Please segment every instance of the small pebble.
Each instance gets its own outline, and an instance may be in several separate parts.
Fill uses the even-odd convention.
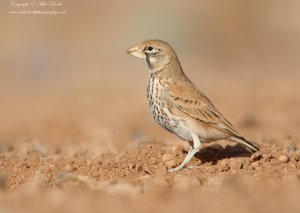
[[[300,161],[300,156],[298,155],[294,155],[293,158],[295,161]]]
[[[139,172],[145,171],[144,170],[144,169],[142,165],[137,165],[136,167],[136,171]]]
[[[238,172],[236,171],[239,170],[243,169],[244,165],[244,163],[242,162],[237,161],[233,161],[229,163],[229,165],[230,169],[234,171],[234,172]]]
[[[223,159],[220,163],[220,166],[225,167],[229,166],[228,165],[228,163],[227,159]]]
[[[67,164],[65,168],[67,172],[71,172],[75,170],[70,164]]]
[[[172,152],[177,153],[182,153],[183,151],[183,147],[179,145],[175,145],[177,146],[173,146],[171,149]]]
[[[254,153],[250,158],[250,162],[254,162],[259,160],[262,159],[262,155],[259,153]]]
[[[171,160],[170,160],[164,163],[167,168],[168,169],[175,168],[173,167],[177,166],[176,161],[175,159]]]
[[[92,164],[93,163],[89,160],[87,160],[86,163],[87,166],[91,166]]]
[[[286,163],[290,160],[289,159],[288,156],[284,155],[280,155],[282,156],[279,156],[278,160],[281,162]]]
[[[251,164],[254,169],[255,167],[255,169],[259,167],[260,165],[258,161],[256,161]]]
[[[272,160],[273,158],[274,160],[274,156],[272,154],[268,154],[263,156],[265,162],[268,162]]]
[[[230,170],[230,167],[228,161],[225,159],[223,159],[220,163],[220,170],[221,172],[225,172]]]

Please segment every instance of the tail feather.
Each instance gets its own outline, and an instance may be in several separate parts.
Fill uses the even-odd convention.
[[[247,150],[253,153],[258,152],[259,150],[259,145],[257,143],[253,142],[251,142],[242,137],[238,136],[234,136],[230,138],[232,139],[231,140],[240,144],[244,145]]]

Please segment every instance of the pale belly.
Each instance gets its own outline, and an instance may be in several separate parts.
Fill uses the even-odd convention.
[[[222,139],[226,138],[224,134],[217,129],[213,128],[206,124],[191,118],[184,117],[180,117],[171,113],[167,108],[161,106],[161,104],[149,102],[150,111],[155,121],[161,126],[169,131],[171,131],[184,140],[191,142],[193,141],[191,133],[197,134],[199,138],[202,143],[205,143]]]
[[[208,142],[216,140],[223,139],[224,138],[224,134],[214,128],[210,127],[206,124],[194,119],[187,116],[183,116],[177,113],[172,112],[168,109],[166,101],[162,97],[161,90],[158,89],[158,82],[154,80],[153,82],[149,81],[148,92],[148,98],[150,111],[155,121],[161,126],[169,131],[171,131],[184,140],[191,142],[193,141],[191,133],[197,134],[201,142]],[[174,108],[170,110],[174,110]]]
[[[184,120],[178,117],[171,113],[167,106],[167,105],[166,101],[162,98],[162,90],[158,87],[160,87],[159,82],[157,79],[151,79],[150,78],[147,92],[147,96],[149,103],[149,108],[152,115],[155,121],[161,126],[169,131],[173,132],[181,138],[187,141],[192,141],[192,137],[190,132]]]
[[[170,112],[167,108],[163,108],[154,103],[155,104],[150,105],[150,112],[151,112],[154,119],[158,124],[169,131],[173,132],[174,133],[181,138],[187,141],[192,141],[192,139],[191,132],[186,124],[185,120],[184,120],[173,115]]]

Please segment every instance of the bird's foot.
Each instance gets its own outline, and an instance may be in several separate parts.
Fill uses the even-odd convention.
[[[175,173],[182,170],[185,166],[186,165],[180,165],[177,167],[169,170],[170,173]],[[186,167],[189,169],[194,169],[198,167],[198,165],[187,165]]]
[[[170,173],[175,173],[183,169],[185,165],[181,165],[183,164],[180,165],[175,168],[169,170]]]

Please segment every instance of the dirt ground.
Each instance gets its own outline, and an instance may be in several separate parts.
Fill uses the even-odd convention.
[[[264,145],[261,152],[250,157],[244,153],[242,147],[228,145],[224,148],[218,145],[204,147],[191,164],[193,168],[187,168],[176,174],[167,173],[167,169],[178,164],[183,158],[183,150],[179,147],[175,147],[154,143],[145,143],[137,147],[125,150],[117,154],[108,154],[95,159],[91,158],[88,153],[76,152],[66,156],[59,153],[44,153],[36,149],[30,149],[24,153],[16,153],[12,150],[1,153],[1,212],[17,211],[22,212],[53,212],[57,211],[70,212],[92,212],[103,211],[146,212],[161,211],[179,212],[205,209],[209,212],[224,209],[225,212],[279,212],[283,211],[294,212],[298,211],[299,188],[300,176],[299,172],[300,162],[299,152],[293,142],[287,147],[276,145]]]
[[[287,3],[282,1],[194,1],[188,4],[182,1],[125,1],[90,1],[88,5],[78,1],[65,0],[63,9],[68,11],[66,16],[49,17],[8,15],[9,3],[0,8],[8,9],[0,15],[1,24],[0,57],[0,213],[29,212],[159,212],[245,212],[300,213],[300,94],[300,48],[299,3],[295,1]],[[231,142],[221,141],[203,145],[200,151],[183,170],[177,173],[168,173],[168,169],[175,167],[182,161],[188,150],[187,143],[159,127],[151,117],[146,98],[146,91],[148,74],[144,63],[126,54],[128,47],[149,38],[157,38],[169,41],[176,50],[186,74],[212,101],[219,110],[237,129],[243,136],[260,144],[261,152],[250,155],[240,146]]]

